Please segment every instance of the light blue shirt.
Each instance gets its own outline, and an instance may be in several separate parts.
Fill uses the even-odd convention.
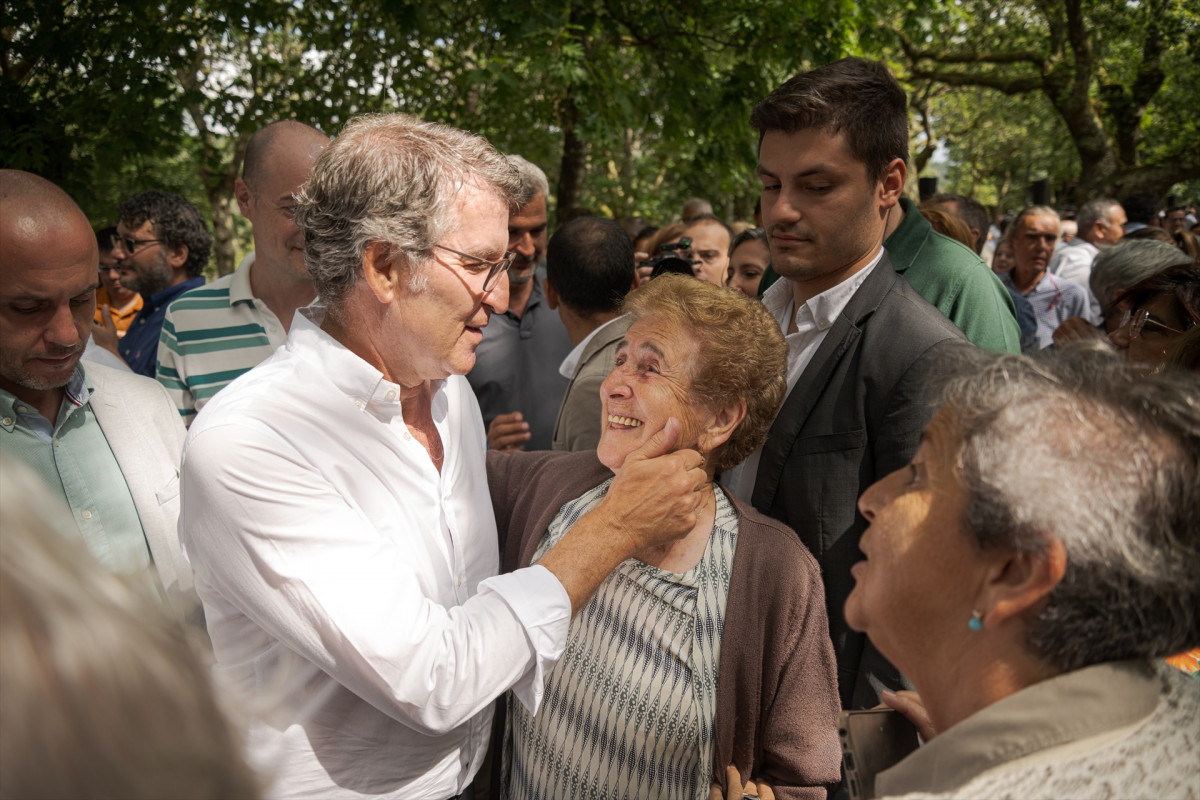
[[[62,502],[64,514],[69,513],[76,523],[80,536],[93,556],[112,571],[123,574],[142,573],[152,564],[149,548],[129,487],[89,403],[94,391],[80,364],[66,388],[56,421],[52,423],[31,406],[0,388],[0,449],[30,466],[46,484],[54,498]]]

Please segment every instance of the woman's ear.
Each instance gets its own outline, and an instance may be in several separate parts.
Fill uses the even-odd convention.
[[[725,443],[746,415],[746,404],[744,400],[739,398],[736,402],[718,410],[701,431],[698,440],[698,448],[703,453],[708,453]]]
[[[384,304],[390,304],[397,295],[401,280],[401,267],[392,262],[390,246],[386,243],[377,241],[369,243],[364,253],[364,277],[378,300]]]
[[[998,560],[990,572],[984,589],[983,622],[988,627],[999,625],[1011,619],[1027,619],[1039,613],[1051,591],[1061,582],[1065,573],[1067,557],[1062,541],[1051,537],[1042,552],[1015,553],[1006,558]]]

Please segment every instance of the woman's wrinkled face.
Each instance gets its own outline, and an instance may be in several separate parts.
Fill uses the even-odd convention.
[[[921,661],[935,655],[931,649],[952,639],[954,632],[965,633],[988,562],[962,524],[967,494],[955,471],[962,438],[951,411],[943,407],[922,434],[921,443],[911,462],[870,486],[859,500],[859,507],[869,524],[859,543],[864,558],[850,571],[856,583],[845,605],[846,622],[853,628],[867,633],[880,651],[902,671],[920,668]]]
[[[690,395],[690,370],[697,355],[696,338],[672,325],[650,316],[633,324],[619,347],[613,368],[601,387],[603,421],[601,438],[597,450],[599,460],[615,472],[620,470],[628,456],[664,427],[669,418],[676,417],[682,426],[676,449],[695,446],[706,415],[703,409],[694,407]]]

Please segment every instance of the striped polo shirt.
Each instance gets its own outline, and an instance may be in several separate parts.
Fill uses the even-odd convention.
[[[216,393],[235,379],[260,363],[286,342],[287,334],[277,318],[264,302],[253,297],[249,275],[255,259],[252,252],[244,259],[235,272],[184,294],[170,305],[165,316],[159,343],[157,377],[173,400],[185,424],[190,425],[196,414]]]

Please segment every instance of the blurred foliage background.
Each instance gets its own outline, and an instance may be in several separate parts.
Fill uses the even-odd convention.
[[[5,0],[0,29],[0,166],[38,172],[70,191],[96,225],[111,224],[119,199],[142,189],[163,188],[184,193],[210,216],[216,241],[213,272],[229,273],[249,243],[248,226],[236,213],[231,192],[247,139],[261,125],[284,117],[302,120],[333,134],[356,113],[402,111],[479,132],[505,152],[517,152],[542,166],[551,178],[551,216],[591,213],[666,224],[689,196],[705,197],[728,219],[749,219],[758,193],[755,166],[757,138],[747,122],[754,103],[792,74],[849,54],[886,59],[910,93],[914,177],[938,175],[941,190],[973,195],[997,211],[1014,211],[1031,199],[1031,185],[1042,180],[1054,204],[1079,204],[1093,197],[1148,191],[1194,203],[1200,192],[1200,11],[1181,0],[890,0],[695,0],[673,3],[626,0],[466,0],[437,4],[399,0],[193,0],[189,2]]]

